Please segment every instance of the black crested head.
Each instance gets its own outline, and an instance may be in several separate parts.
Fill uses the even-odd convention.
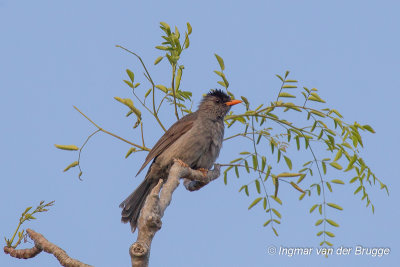
[[[211,89],[209,93],[208,92],[207,96],[215,97],[221,100],[222,100],[223,103],[230,101],[231,99],[223,90],[219,89]]]
[[[212,89],[203,98],[201,102],[200,101],[199,110],[200,112],[202,117],[205,117],[213,119],[213,120],[218,119],[223,119],[226,114],[230,110],[231,106],[226,104],[227,103],[231,101],[231,98],[223,91],[219,89]]]

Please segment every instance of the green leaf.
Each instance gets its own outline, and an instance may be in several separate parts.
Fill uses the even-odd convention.
[[[316,221],[315,226],[316,226],[320,225],[323,221],[323,219],[320,219]]]
[[[61,145],[55,144],[54,146],[59,149],[64,150],[75,151],[80,149],[77,146],[73,145]]]
[[[332,188],[329,182],[326,182],[326,185],[329,191],[332,192]]]
[[[187,27],[189,36],[192,32],[192,28],[189,22],[187,22]]]
[[[356,194],[362,189],[362,185],[360,185],[354,192],[354,196]]]
[[[64,172],[68,171],[70,168],[76,167],[79,163],[78,161],[74,161],[74,162],[67,166],[63,171]]]
[[[363,125],[362,127],[372,133],[375,133],[374,129],[369,125]]]
[[[224,83],[226,86],[225,88],[228,88],[229,87],[229,83],[224,74],[220,77],[223,79]]]
[[[163,56],[160,56],[155,60],[154,65],[157,65],[163,58]]]
[[[342,166],[336,162],[331,162],[330,165],[335,168],[339,170],[342,170]]]
[[[308,100],[315,101],[317,102],[326,103],[325,101],[312,95],[311,94],[308,98]]]
[[[146,97],[151,93],[152,89],[151,87],[146,93],[144,97],[144,98],[148,98]]]
[[[292,163],[290,159],[291,158],[289,158],[285,156],[284,157],[285,161],[287,165],[290,170],[292,169]]]
[[[323,113],[315,110],[311,110],[310,113],[314,114],[320,117],[324,117],[323,118],[327,116]]]
[[[132,82],[125,80],[123,80],[127,85],[133,89],[134,87],[132,83]]]
[[[255,180],[255,183],[257,191],[260,195],[261,192],[260,187],[260,182],[257,180]]]
[[[225,75],[221,72],[216,70],[214,70],[214,74],[215,73],[219,76],[221,77]]]
[[[137,151],[135,147],[131,147],[128,151],[125,157],[126,158],[128,158],[132,153]]]
[[[278,198],[280,197],[276,197],[272,195],[270,197],[274,200],[281,205],[282,205],[282,201]]]
[[[339,224],[338,224],[332,220],[328,219],[325,220],[331,225],[335,227],[339,227]]]
[[[33,207],[27,207],[26,210],[21,214],[24,215]]]
[[[140,122],[141,118],[141,114],[140,110],[137,109],[134,105],[132,100],[128,98],[125,98],[123,99],[119,97],[114,97],[114,99],[115,99],[121,103],[129,107],[132,111],[137,117],[138,118],[138,122]]]
[[[222,81],[218,81],[217,83],[226,88],[227,88],[227,85]]]
[[[219,55],[215,54],[214,54],[220,66],[221,70],[224,70],[225,68],[224,62],[223,60]]]
[[[282,86],[282,88],[293,89],[293,88],[297,88],[297,86],[293,85],[286,85],[286,84]],[[287,82],[289,81],[284,81]]]
[[[238,166],[235,166],[234,169],[235,169],[235,173],[238,179],[239,177],[239,175]]]
[[[353,177],[349,182],[350,184],[355,182],[355,181],[359,179],[359,177],[357,176]]]
[[[240,192],[247,187],[249,187],[247,185],[243,185],[239,190],[239,192]]]
[[[334,179],[330,181],[333,183],[338,184],[346,184],[341,180],[337,179]]]
[[[346,170],[344,170],[345,172],[351,170],[353,168],[353,164],[355,163],[357,159],[357,155],[355,153],[349,162],[348,166],[347,166]]]
[[[335,161],[339,160],[342,156],[342,151],[343,153],[342,149],[339,149],[333,161]]]
[[[340,206],[336,204],[332,203],[327,203],[327,205],[331,207],[339,210],[343,210],[344,209]]]
[[[252,155],[253,165],[254,170],[257,170],[258,164],[258,160],[256,155]]]
[[[278,234],[275,228],[273,226],[272,229],[275,235],[278,236]]]
[[[134,82],[134,74],[131,70],[127,69],[126,70],[126,71],[132,83]]]
[[[271,219],[270,219],[266,221],[263,226],[265,227],[266,226],[273,220]]]
[[[177,74],[175,82],[175,90],[178,90],[180,85],[182,74],[182,69],[180,68],[178,68]]]
[[[283,83],[284,81],[284,80],[280,75],[276,74],[276,78],[277,76]]]
[[[261,172],[262,171],[263,172],[266,166],[266,157],[264,156],[262,156]]]
[[[157,46],[154,48],[161,50],[165,50],[163,51],[168,50],[168,47],[162,46],[161,46]]]
[[[306,176],[306,174],[301,174],[298,180],[297,179],[297,184],[299,184],[302,180],[303,182],[303,180]]]
[[[323,173],[326,174],[327,172],[326,164],[323,160],[321,163],[323,169]]]
[[[230,161],[230,163],[234,163],[239,161],[243,159],[243,158],[240,157],[240,158],[235,159]]]
[[[187,49],[188,48],[190,44],[190,40],[187,33],[185,33],[185,39],[184,43],[185,45],[185,49]]]
[[[316,204],[312,206],[309,212],[312,213],[318,205],[319,204]]]
[[[328,241],[325,241],[325,242],[327,245],[332,247],[334,245]]]
[[[273,208],[271,209],[275,214],[275,215],[281,219],[282,218],[281,214],[275,209]]]
[[[300,143],[299,136],[297,136],[295,137],[297,148],[297,150],[300,150]]]
[[[169,92],[168,91],[168,89],[163,85],[156,85],[155,87],[159,89],[165,93]]]
[[[297,190],[303,193],[305,193],[296,183],[292,182],[289,183],[293,186],[291,187],[293,187]]]
[[[293,95],[286,92],[281,92],[280,94],[279,92],[279,97],[293,98],[297,97]]]
[[[245,162],[245,168],[248,173],[250,173],[249,165],[248,164],[247,160],[243,161]]]
[[[224,184],[227,185],[227,172],[224,172]],[[239,190],[239,192],[240,192],[240,191]]]
[[[164,22],[160,22],[160,23],[164,29],[165,28],[166,30],[170,30],[170,26],[166,23]]]
[[[252,202],[248,208],[249,210],[262,200],[262,197],[258,197],[260,198],[257,198]]]
[[[285,173],[281,173],[277,175],[277,178],[284,177],[297,177],[303,175],[300,173],[291,173],[283,172]]]
[[[336,236],[332,233],[328,231],[324,231],[326,232],[324,233],[330,237],[334,237]]]

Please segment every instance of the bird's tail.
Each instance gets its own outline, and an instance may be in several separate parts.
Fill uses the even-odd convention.
[[[139,216],[142,208],[148,195],[150,194],[151,190],[155,187],[157,183],[156,183],[150,179],[145,179],[136,189],[136,190],[132,193],[121,203],[119,207],[123,209],[121,213],[122,216],[121,221],[124,223],[130,222],[132,232],[134,232],[137,226]]]

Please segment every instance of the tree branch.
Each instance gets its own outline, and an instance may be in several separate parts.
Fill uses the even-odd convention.
[[[178,159],[174,159],[174,163],[170,169],[168,178],[165,183],[161,179],[146,199],[145,203],[141,211],[138,223],[138,234],[137,241],[131,245],[130,250],[129,250],[133,267],[139,267],[148,266],[151,244],[153,238],[156,232],[161,229],[162,223],[161,218],[163,217],[165,209],[168,207],[171,201],[173,192],[179,185],[179,179],[184,177],[190,186],[185,186],[190,192],[192,188],[200,189],[203,186],[219,177],[220,173],[220,166],[216,164],[213,170],[210,170],[206,173],[199,170],[194,170],[190,168],[184,163]]]
[[[75,106],[73,106],[76,110],[90,122],[97,128],[98,128],[98,130],[110,135],[133,146],[145,151],[149,151],[152,149],[146,148],[148,147],[138,145],[127,140],[117,135],[106,130],[102,128],[93,121],[86,115]]]
[[[36,232],[31,229],[27,229],[26,231],[31,239],[35,242],[35,246],[29,249],[17,249],[10,247],[5,246],[3,251],[7,254],[10,254],[10,256],[21,259],[27,259],[32,258],[39,254],[40,252],[44,251],[51,254],[55,256],[62,266],[69,267],[89,267],[92,265],[88,265],[70,257],[68,255],[65,251],[56,245],[50,242],[41,234]]]

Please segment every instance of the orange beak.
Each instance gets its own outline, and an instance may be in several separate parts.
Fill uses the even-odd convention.
[[[231,106],[241,103],[243,102],[240,100],[232,100],[230,101],[225,103],[226,105]]]

